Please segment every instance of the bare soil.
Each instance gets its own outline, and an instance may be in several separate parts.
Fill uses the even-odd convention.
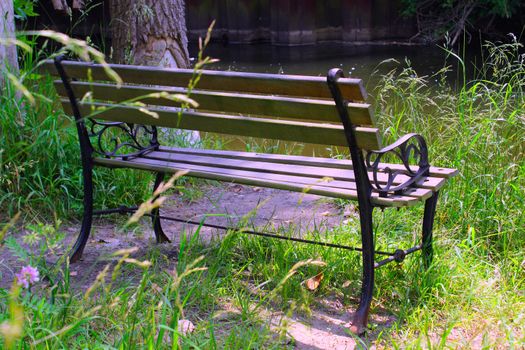
[[[347,216],[356,214],[352,207],[341,209],[334,205],[333,201],[318,196],[271,189],[230,184],[217,187],[213,186],[206,187],[199,199],[189,203],[174,194],[161,209],[161,215],[200,221],[206,217],[206,223],[235,226],[241,223],[245,226],[263,227],[268,231],[276,230],[280,227],[293,227],[300,232],[315,227],[324,229],[340,225]],[[121,224],[123,220],[95,219],[93,231],[81,261],[71,266],[71,283],[75,289],[84,290],[92,284],[96,276],[107,263],[104,258],[119,249],[138,247],[138,251],[133,256],[139,259],[145,256],[153,246],[166,255],[172,264],[176,264],[181,232],[192,233],[197,226],[163,220],[162,227],[172,243],[156,245],[150,223],[146,217],[136,230],[123,230]],[[352,316],[352,310],[345,309],[341,301],[335,297],[318,300],[311,317],[293,316],[286,316],[274,311],[268,310],[268,316],[272,321],[272,326],[277,328],[285,324],[290,341],[298,349],[352,349],[368,343],[381,328],[388,327],[395,319],[386,313],[382,316],[377,314],[371,316],[374,323],[381,326],[377,330],[367,336],[367,340],[356,345],[356,338],[349,335],[347,328]],[[8,249],[1,249],[0,254],[0,287],[7,287],[13,282],[14,273],[21,265]],[[66,244],[71,245],[76,238],[80,223],[70,223],[62,226],[61,230],[67,233]],[[205,242],[218,235],[222,235],[225,231],[203,227],[199,235]],[[53,260],[66,252],[60,252],[49,259]],[[24,232],[18,234],[17,239],[21,241]]]

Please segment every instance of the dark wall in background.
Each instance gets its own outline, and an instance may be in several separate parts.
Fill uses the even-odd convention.
[[[400,17],[400,0],[186,0],[188,36],[190,40],[203,36],[212,20],[216,20],[213,37],[226,42],[237,43],[270,42],[277,45],[299,45],[336,40],[346,42],[401,39],[408,39],[416,33],[413,21]]]
[[[199,37],[203,37],[212,20],[217,20],[213,35],[214,39],[228,43],[251,43],[264,42],[276,45],[296,45],[313,44],[326,41],[354,42],[406,40],[416,35],[415,19],[403,18],[400,14],[402,0],[186,0],[186,18],[189,40],[195,42]],[[106,53],[110,52],[111,43],[110,20],[107,0],[91,0],[85,14],[75,10],[71,14],[54,12],[51,0],[41,0],[36,3],[35,11],[40,15],[24,21],[18,21],[18,30],[43,29],[51,29],[84,39],[88,38]],[[496,18],[488,30],[484,23],[481,40],[477,27],[469,28],[467,38],[477,44],[485,39],[494,40],[510,40],[506,33],[513,32],[525,43],[525,6],[521,6],[511,19]]]

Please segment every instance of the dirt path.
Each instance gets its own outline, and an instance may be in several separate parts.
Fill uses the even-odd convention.
[[[345,215],[354,215],[353,209],[342,210],[334,205],[332,201],[313,195],[238,185],[225,185],[221,187],[207,187],[202,197],[191,203],[183,202],[176,196],[172,197],[161,210],[162,215],[200,221],[205,215],[207,223],[226,225],[244,221],[259,227],[263,226],[266,230],[293,225],[301,230],[316,227],[323,229],[339,225],[345,219]],[[311,318],[287,317],[269,311],[269,316],[275,326],[281,325],[283,321],[287,323],[288,333],[293,339],[297,349],[352,349],[356,347],[355,339],[349,336],[345,330],[352,314],[337,300],[322,300]],[[154,243],[154,236],[148,221],[144,220],[143,225],[133,232],[124,232],[111,221],[96,219],[94,223],[94,230],[81,261],[71,266],[71,283],[82,289],[87,288],[106,263],[101,258],[119,249],[134,247],[138,247],[137,257],[144,256]],[[161,252],[176,261],[180,239],[178,234],[183,231],[192,232],[196,226],[173,222],[163,221],[164,230],[173,243],[160,245]],[[7,248],[0,251],[1,286],[6,287],[12,282],[13,272],[20,264]],[[79,227],[79,223],[72,223],[61,228],[67,233],[66,243],[71,244],[76,237]],[[222,235],[224,231],[203,227],[200,234],[204,241],[211,239],[215,235]],[[388,324],[392,321],[391,317],[374,316],[374,323]]]

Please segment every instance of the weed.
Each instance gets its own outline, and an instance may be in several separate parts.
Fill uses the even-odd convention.
[[[408,132],[417,131],[428,140],[431,163],[460,169],[460,175],[449,183],[440,197],[435,227],[436,246],[434,263],[426,272],[416,255],[398,266],[390,265],[377,270],[377,287],[371,315],[381,314],[383,308],[396,315],[396,321],[387,328],[374,319],[372,336],[357,340],[363,348],[373,343],[388,348],[493,348],[498,346],[520,348],[525,344],[525,253],[522,248],[525,237],[524,205],[525,201],[525,123],[524,66],[521,44],[487,44],[488,54],[478,76],[455,89],[446,85],[445,69],[433,77],[420,76],[408,65],[384,74],[374,93],[377,118],[389,142]],[[44,253],[61,242],[60,227],[34,224],[24,242],[41,247],[38,254],[31,255],[18,243],[7,236],[3,249],[13,249],[26,263],[30,262],[49,278],[49,285],[13,293],[0,288],[0,323],[10,326],[19,305],[23,306],[23,331],[4,344],[37,348],[225,348],[232,349],[293,347],[283,341],[282,330],[273,330],[267,309],[307,315],[316,307],[316,302],[330,295],[344,301],[344,306],[355,307],[356,300],[348,297],[359,294],[360,256],[340,250],[247,236],[232,232],[205,245],[199,237],[200,229],[182,236],[178,259],[175,263],[154,248],[141,258],[128,249],[105,258],[107,266],[87,291],[72,289],[69,279],[69,265],[64,260],[62,268],[52,269],[43,260]],[[36,105],[30,108],[15,101],[9,89],[2,96],[0,148],[1,182],[0,205],[13,213],[22,209],[25,215],[42,218],[53,211],[63,220],[65,212],[80,205],[81,187],[75,134],[52,99],[36,99]],[[421,208],[414,208],[399,214],[394,209],[374,213],[377,249],[388,250],[420,241]],[[99,206],[141,200],[149,191],[149,175],[133,172],[113,176],[99,170],[96,174],[97,187],[106,194],[97,200]],[[304,237],[348,245],[359,243],[360,238],[355,220],[327,232],[309,231]],[[53,96],[50,80],[34,80],[33,90],[43,96]],[[307,291],[302,282],[321,273],[325,276],[316,291]],[[190,319],[196,326],[194,333],[184,334],[177,329],[180,319]],[[11,116],[20,109],[25,109],[25,125],[16,124]],[[250,141],[249,147],[276,148]],[[294,235],[293,228],[288,228],[282,234]],[[8,230],[0,229],[0,242]],[[430,79],[439,83],[430,87]]]

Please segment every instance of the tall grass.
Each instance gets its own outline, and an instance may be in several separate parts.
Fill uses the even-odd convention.
[[[44,221],[54,214],[60,217],[69,217],[80,209],[82,201],[82,184],[80,154],[74,121],[63,113],[50,78],[33,74],[24,84],[30,87],[36,101],[33,105],[23,100],[18,99],[13,86],[8,86],[0,96],[0,173],[0,206],[2,212],[8,217],[19,211],[31,216],[36,216]],[[140,202],[150,190],[151,175],[146,173],[118,171],[118,176],[114,176],[108,171],[100,170],[95,173],[95,191],[104,195],[94,196],[98,206],[128,204]]]
[[[95,61],[103,66],[108,77],[118,84],[122,82],[120,77],[108,67],[103,54],[84,41],[68,37],[64,34],[51,31],[24,32],[21,40],[15,41],[26,49],[20,52],[22,65],[19,79],[9,81],[0,98],[0,191],[0,208],[9,217],[22,210],[24,214],[67,217],[79,209],[83,192],[80,162],[80,150],[73,118],[65,115],[62,110],[59,99],[54,90],[53,81],[46,75],[37,74],[37,67],[47,55],[44,50],[48,44],[45,42],[41,51],[32,50],[37,46],[35,38],[40,37],[57,42],[62,45],[61,54],[68,53],[85,61]],[[95,207],[112,207],[140,203],[151,190],[152,174],[121,169],[114,170],[98,169],[94,173]],[[204,47],[208,44],[214,23],[212,23],[204,40],[195,65],[195,73],[190,83],[195,85],[201,77],[197,70],[215,61],[209,57],[203,56]],[[163,135],[170,143],[179,145],[188,143],[191,135],[174,132],[167,132]],[[163,97],[182,101],[184,106],[190,106],[195,102],[183,95],[166,93]],[[24,91],[24,97],[17,93],[17,89]],[[125,102],[138,103],[135,99]]]
[[[447,84],[445,70],[431,77],[421,77],[409,66],[401,66],[383,75],[374,93],[377,118],[388,142],[407,132],[419,132],[427,138],[432,165],[459,168],[460,174],[446,185],[440,198],[435,225],[436,251],[434,263],[426,272],[416,254],[397,267],[390,265],[378,269],[370,335],[361,339],[358,343],[389,348],[492,348],[497,346],[520,348],[525,345],[525,215],[525,66],[521,46],[513,41],[509,44],[487,44],[487,53],[477,77],[454,89]],[[138,260],[131,259],[131,251],[121,251],[108,258],[112,263],[86,292],[71,288],[68,265],[55,267],[45,264],[45,252],[57,243],[50,238],[59,235],[56,227],[34,226],[32,235],[41,237],[41,254],[30,257],[15,240],[9,239],[3,249],[12,249],[22,260],[29,259],[50,279],[47,285],[28,291],[9,292],[0,288],[0,323],[16,316],[16,308],[9,309],[9,297],[24,307],[23,333],[14,344],[19,348],[223,348],[232,349],[292,347],[279,327],[271,324],[268,316],[273,309],[307,316],[314,312],[318,301],[328,296],[342,300],[345,307],[356,307],[361,272],[359,255],[315,246],[244,236],[231,232],[220,239],[204,245],[196,234],[182,238],[178,262],[171,261],[154,247]],[[2,149],[2,181],[10,187],[2,190],[2,205],[13,210],[29,208],[35,213],[61,212],[79,205],[81,190],[77,142],[70,124],[60,121],[63,117],[56,103],[41,99],[35,107],[27,108],[25,126],[15,124],[12,117],[2,117]],[[374,214],[377,247],[383,250],[406,246],[419,240],[422,208],[378,211]],[[350,218],[348,223],[329,232],[311,231],[306,236],[344,244],[359,243],[358,219]],[[97,200],[119,201],[144,195],[147,188],[145,179],[134,175],[138,189],[129,194],[113,188],[130,189],[130,185],[100,173],[109,198]],[[325,278],[314,293],[305,288],[303,281],[321,272]],[[194,333],[186,334],[177,329],[179,319],[190,319],[197,325]],[[374,315],[394,313],[397,321],[385,329]],[[52,96],[50,81],[40,80],[34,86],[42,95]],[[21,104],[8,100],[0,106],[12,116]],[[286,229],[282,234],[293,234],[292,229]]]
[[[509,253],[521,250],[525,239],[525,217],[522,213],[525,196],[525,93],[525,56],[521,55],[522,44],[514,43],[498,45],[491,43],[486,44],[487,55],[476,78],[463,84],[458,90],[450,87],[443,78],[443,71],[432,77],[420,77],[409,66],[400,71],[394,70],[384,76],[375,93],[379,118],[388,139],[392,140],[411,130],[416,130],[425,136],[429,144],[432,163],[459,169],[461,175],[445,188],[442,212],[447,213],[449,223],[456,223],[452,237],[465,238],[467,233],[472,244],[487,253],[505,256]],[[431,80],[437,80],[441,83],[430,88]],[[460,61],[459,67],[465,70],[465,63]]]
[[[523,248],[525,243],[525,62],[522,45],[514,41],[507,44],[486,43],[486,54],[476,77],[457,88],[449,87],[442,71],[433,77],[421,77],[410,67],[393,70],[384,76],[375,93],[378,117],[390,141],[411,130],[416,130],[427,138],[432,164],[457,168],[461,173],[445,187],[438,208],[436,238],[440,253],[420,302],[414,304],[415,308],[405,315],[408,326],[401,330],[400,348],[410,344],[416,348],[430,343],[444,347],[453,337],[448,333],[464,326],[463,337],[455,335],[456,344],[467,348],[478,342],[489,347],[499,344],[521,347],[525,344],[523,321],[525,314],[525,252]],[[387,219],[396,222],[395,213],[389,213]],[[467,65],[457,56],[461,70]],[[436,79],[439,83],[437,87],[431,86]],[[436,319],[444,324],[436,327]],[[428,315],[438,309],[437,315]]]

